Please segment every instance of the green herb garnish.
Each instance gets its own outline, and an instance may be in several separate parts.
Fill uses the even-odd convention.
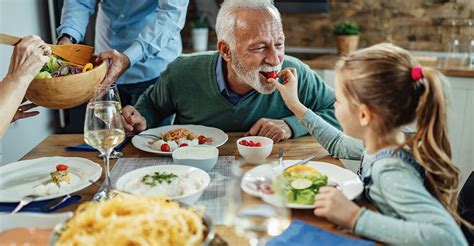
[[[147,185],[154,186],[165,182],[169,184],[171,183],[173,179],[178,177],[178,176],[172,173],[161,172],[156,172],[152,175],[146,175],[142,178],[142,182]]]

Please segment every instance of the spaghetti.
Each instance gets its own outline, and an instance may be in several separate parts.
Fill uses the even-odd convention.
[[[65,231],[61,233],[56,245],[164,245],[200,245],[203,241],[207,229],[203,223],[202,214],[191,208],[183,208],[176,202],[170,201],[160,196],[137,196],[123,195],[103,202],[95,203],[89,202],[81,205],[76,212],[76,214],[71,220],[67,222]]]
[[[179,128],[177,129],[176,129],[169,131],[162,135],[163,140],[168,141],[176,141],[180,139],[181,138],[186,137],[189,141],[198,137],[196,134],[185,128]]]

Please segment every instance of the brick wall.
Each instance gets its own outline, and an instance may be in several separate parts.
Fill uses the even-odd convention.
[[[474,0],[331,0],[330,4],[331,8],[329,12],[321,14],[317,13],[282,13],[287,46],[299,46],[321,48],[335,48],[335,38],[332,32],[334,22],[343,21],[354,21],[360,24],[361,30],[361,36],[359,47],[366,47],[379,42],[390,41],[407,49],[418,50],[447,51],[450,41],[454,38],[460,39],[462,50],[467,48],[469,35],[474,36],[474,27],[468,28],[468,19],[474,20]],[[216,43],[211,31],[209,43]],[[183,32],[183,36],[189,35],[188,25]],[[188,19],[194,18],[191,10],[188,14]],[[456,27],[452,27],[452,20],[456,20]],[[192,0],[189,9],[193,9]]]

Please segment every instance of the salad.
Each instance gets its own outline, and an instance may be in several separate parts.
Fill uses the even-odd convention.
[[[328,184],[328,177],[325,175],[320,173],[313,168],[309,166],[301,165],[291,167],[284,171],[283,177],[286,182],[286,194],[287,192],[288,203],[294,203],[299,204],[310,205],[314,204],[315,200],[315,195],[319,193],[319,188]]]
[[[93,63],[88,63],[83,66],[76,64],[74,64],[64,60],[58,56],[52,55],[49,60],[42,68],[38,74],[36,74],[35,79],[43,79],[63,76],[81,73],[86,72],[93,69]]]

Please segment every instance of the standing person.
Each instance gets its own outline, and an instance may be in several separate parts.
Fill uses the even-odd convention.
[[[286,104],[305,127],[333,156],[341,158],[355,157],[363,147],[362,143],[354,138],[361,139],[365,147],[360,175],[365,187],[365,195],[378,209],[380,213],[362,208],[346,198],[338,189],[330,187],[322,187],[315,198],[315,215],[323,217],[342,227],[353,230],[357,234],[388,244],[417,245],[468,245],[457,223],[462,223],[473,229],[472,225],[462,219],[457,212],[459,169],[452,163],[450,146],[446,130],[446,104],[443,89],[444,77],[435,70],[419,66],[417,62],[407,51],[390,44],[380,44],[356,52],[336,65],[335,102],[336,117],[345,131],[343,133],[331,126],[299,102],[296,70],[289,68],[279,74],[285,77],[283,85],[272,79],[267,80],[279,90]],[[407,139],[402,131],[402,127],[417,119],[417,132]]]
[[[98,60],[109,60],[108,73],[102,84],[108,85],[117,82],[122,105],[135,104],[139,96],[151,85],[156,81],[162,71],[166,68],[168,64],[182,53],[182,44],[180,34],[185,22],[188,0],[125,0],[119,1],[101,0],[98,6],[98,10],[95,31],[95,48],[98,53]],[[59,36],[58,40],[59,44],[77,43],[83,41],[89,18],[95,10],[96,0],[65,0],[61,20],[61,25],[57,30]]]
[[[31,103],[22,105],[27,88],[36,75],[48,60],[51,53],[50,47],[37,36],[28,36],[23,38],[16,44],[12,55],[10,61],[9,69],[5,77],[0,83],[0,137],[3,136],[10,122],[13,122],[19,119],[30,117],[40,114],[38,111],[28,111],[37,106]]]

